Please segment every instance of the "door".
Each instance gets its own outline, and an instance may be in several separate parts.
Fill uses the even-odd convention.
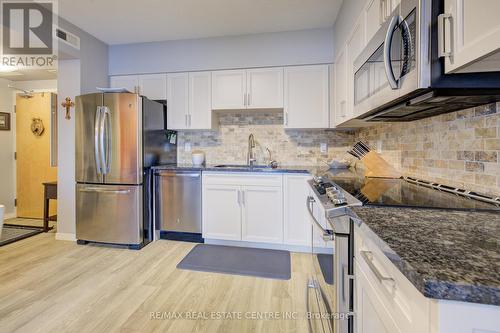
[[[329,128],[329,69],[328,65],[315,65],[313,66],[305,66],[287,67],[284,71],[284,122],[285,128]]]
[[[189,99],[189,86],[188,73],[175,73],[171,74],[167,74],[167,128],[173,130],[189,129],[188,116],[189,111],[188,107]]]
[[[198,233],[202,233],[201,218],[201,172],[161,171],[156,177],[158,177],[157,181],[159,185],[159,195],[158,199],[159,221],[161,225],[161,230],[179,232]]]
[[[246,70],[227,70],[225,71],[216,71],[212,72],[212,109],[244,109],[247,107],[246,88]]]
[[[133,93],[138,93],[139,91],[139,80],[138,76],[134,75],[126,75],[122,76],[112,76],[110,79],[110,87],[115,88],[124,88]]]
[[[77,184],[76,189],[76,235],[77,239],[97,242],[120,244],[138,244],[142,242],[143,235],[142,216],[143,203],[142,186],[102,185],[97,185]]]
[[[242,231],[242,240],[245,241],[269,243],[283,243],[283,218],[282,191],[281,187],[265,187],[261,186],[257,187],[246,186],[243,191],[241,200],[243,208]]]
[[[191,72],[189,75],[189,113],[188,120],[190,129],[212,129],[211,84],[211,72]]]
[[[139,75],[139,93],[149,99],[154,100],[166,100],[167,90],[167,81],[166,74],[151,74],[147,75]]]
[[[143,154],[142,149],[142,100],[137,94],[121,93],[108,93],[104,95],[100,127],[101,139],[100,147],[102,166],[105,170],[104,181],[107,184],[126,184],[133,185],[142,183]]]
[[[75,176],[76,182],[87,183],[103,183],[103,175],[100,168],[100,153],[99,149],[100,141],[100,137],[99,133],[101,120],[101,108],[103,101],[103,93],[76,96],[75,127],[75,151],[76,155],[75,166]]]
[[[251,69],[247,70],[247,107],[252,109],[267,108],[283,108],[283,68],[264,68],[260,69]]]
[[[294,245],[309,246],[311,242],[311,224],[305,203],[309,192],[309,187],[306,181],[311,178],[309,175],[284,175],[284,243],[287,244]]]
[[[487,71],[499,71],[500,67],[500,56],[496,54],[486,60],[481,64],[474,64],[476,61],[500,51],[500,22],[497,15],[500,11],[500,2],[497,0],[445,0],[445,14],[439,17],[442,29],[438,32],[445,58],[445,72],[450,73],[464,71],[480,72]],[[466,67],[472,65],[470,69]]]
[[[203,202],[202,207],[202,224],[203,238],[213,239],[234,240],[241,240],[241,190],[239,186],[227,185],[204,185],[202,198]]]
[[[53,94],[49,93],[38,93],[27,95],[16,95],[16,160],[17,216],[28,218],[43,218],[44,196],[42,183],[57,180],[57,168],[51,166],[50,156],[51,146],[51,103]],[[50,209],[50,215],[55,215],[56,211],[55,206]]]

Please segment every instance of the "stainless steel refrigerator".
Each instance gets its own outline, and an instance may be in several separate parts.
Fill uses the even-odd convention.
[[[93,242],[126,245],[132,248],[140,248],[150,240],[152,233],[152,205],[151,201],[152,179],[149,169],[152,165],[176,163],[176,132],[166,131],[166,107],[162,104],[133,93],[96,93],[77,96],[75,117],[76,133],[76,236],[80,244]]]

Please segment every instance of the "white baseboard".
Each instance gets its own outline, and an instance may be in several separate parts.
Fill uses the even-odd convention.
[[[4,220],[16,218],[17,216],[15,215],[18,215],[14,212],[15,213],[9,213],[4,215]]]
[[[55,239],[58,240],[67,241],[71,241],[76,242],[76,235],[73,233],[63,233],[57,232],[55,236]]]

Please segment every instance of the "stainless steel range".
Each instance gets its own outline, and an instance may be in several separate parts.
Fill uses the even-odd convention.
[[[353,332],[353,307],[354,291],[353,271],[354,259],[353,252],[354,230],[353,221],[347,214],[347,207],[362,206],[361,202],[326,177],[316,177],[308,182],[311,189],[311,194],[307,199],[306,205],[311,217],[313,228],[320,232],[325,242],[333,247],[333,256],[325,258],[325,254],[317,253],[314,235],[311,240],[311,249],[314,270],[308,284],[307,296],[308,310],[310,314],[310,331],[315,332],[333,332],[338,333]],[[321,223],[324,217],[326,224]],[[325,265],[330,271],[325,271]]]

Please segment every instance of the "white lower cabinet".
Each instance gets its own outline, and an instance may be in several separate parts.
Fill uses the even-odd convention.
[[[283,214],[282,191],[281,187],[263,187],[259,186],[253,187],[242,187],[242,234],[242,240],[245,241],[269,243],[283,243]]]
[[[312,237],[314,237],[314,246],[318,248],[328,248],[317,228],[312,228],[312,222],[307,210],[306,201],[310,191],[307,181],[311,176],[307,174],[272,174],[203,172],[203,237],[210,240],[241,241],[246,244],[257,243],[264,247],[266,243],[271,247],[278,245],[283,248],[306,252],[310,251]],[[321,224],[326,228],[326,219],[322,210],[316,204],[313,208],[314,214]]]
[[[310,219],[306,206],[306,200],[309,193],[309,187],[306,181],[312,178],[308,175],[283,175],[284,211],[284,243],[289,245],[310,246],[311,240],[311,229],[312,225]]]
[[[202,209],[202,221],[203,237],[206,238],[230,240],[241,240],[241,206],[240,204],[241,190],[240,186],[234,185],[203,185],[202,196],[203,200]]]

